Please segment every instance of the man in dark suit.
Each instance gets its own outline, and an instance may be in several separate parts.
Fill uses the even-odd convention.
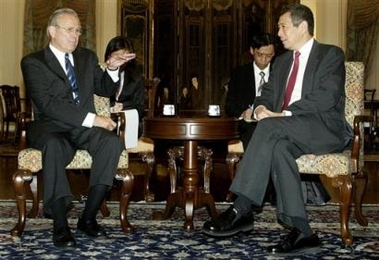
[[[269,253],[281,253],[312,252],[318,249],[319,239],[310,227],[302,194],[300,175],[295,160],[303,154],[319,154],[343,151],[346,141],[344,137],[345,123],[344,111],[345,103],[345,94],[344,89],[345,77],[344,54],[342,50],[335,46],[318,43],[313,37],[314,23],[313,14],[309,8],[300,4],[288,5],[283,9],[278,22],[278,34],[285,48],[289,51],[276,59],[268,82],[263,88],[262,95],[256,99],[254,113],[258,123],[240,164],[230,190],[238,196],[233,205],[217,217],[204,223],[203,230],[206,234],[219,237],[228,236],[253,229],[253,213],[251,209],[252,205],[260,206],[263,200],[267,184],[271,175],[277,195],[277,207],[278,219],[291,229],[290,233],[279,243],[268,248]]]
[[[252,114],[252,108],[256,96],[261,96],[262,84],[268,81],[270,70],[270,63],[275,53],[275,37],[270,34],[266,33],[253,36],[250,48],[250,53],[253,59],[253,61],[238,67],[233,70],[228,86],[227,95],[225,103],[225,111],[228,117],[244,118],[244,120],[240,120],[238,127],[240,138],[243,144],[244,150],[246,150],[249,141],[256,126],[256,122],[251,122]]]
[[[85,149],[91,154],[93,161],[90,177],[88,198],[83,212],[78,221],[77,229],[92,237],[97,237],[105,234],[104,229],[97,224],[96,215],[106,193],[112,185],[120,155],[123,149],[122,145],[117,136],[112,131],[117,125],[109,118],[96,114],[94,103],[94,94],[109,96],[116,92],[118,79],[118,67],[127,62],[127,57],[122,55],[108,59],[106,72],[101,69],[96,54],[88,49],[77,47],[81,30],[79,18],[75,11],[71,9],[64,8],[55,11],[51,16],[48,22],[47,31],[50,41],[49,45],[41,51],[28,55],[22,59],[21,66],[26,90],[32,101],[35,120],[28,126],[28,145],[42,152],[44,195],[44,212],[52,217],[54,226],[53,233],[53,242],[56,247],[73,247],[77,244],[67,222],[67,211],[73,197],[66,174],[65,168],[73,158],[77,149]]]

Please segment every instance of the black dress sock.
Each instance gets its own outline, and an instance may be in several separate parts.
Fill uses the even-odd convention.
[[[311,236],[313,234],[313,230],[311,228],[309,224],[309,221],[305,219],[301,218],[293,218],[293,223],[296,228],[299,229],[304,236],[305,237]]]
[[[84,210],[81,217],[83,221],[91,220],[91,221],[96,219],[96,216],[102,202],[105,197],[107,192],[109,188],[109,186],[105,185],[95,185],[90,188]]]
[[[242,215],[246,215],[250,213],[251,213],[252,209],[252,201],[243,195],[238,195],[238,196],[234,202],[234,207],[237,211],[238,213]]]
[[[61,198],[59,199],[54,201],[51,206],[53,223],[54,227],[54,230],[58,230],[60,228],[64,227],[68,227],[67,214],[67,209],[65,201],[65,198]]]

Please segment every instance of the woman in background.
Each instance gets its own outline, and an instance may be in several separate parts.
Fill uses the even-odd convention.
[[[111,112],[118,112],[124,110],[136,109],[138,113],[140,122],[139,127],[139,136],[141,133],[141,124],[144,112],[145,102],[145,97],[144,82],[142,77],[136,70],[136,65],[134,49],[130,38],[121,36],[117,36],[110,40],[105,50],[104,60],[107,60],[111,57],[124,53],[131,54],[127,56],[127,62],[123,66],[119,68],[120,76],[120,85],[114,96],[110,97],[111,105]]]

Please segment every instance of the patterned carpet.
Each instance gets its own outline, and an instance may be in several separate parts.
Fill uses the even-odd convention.
[[[290,256],[280,256],[267,254],[264,248],[279,241],[286,232],[276,221],[275,214],[275,208],[267,205],[262,213],[256,215],[256,219],[254,231],[248,235],[241,234],[229,239],[218,239],[207,237],[200,232],[203,221],[209,218],[205,209],[195,210],[195,230],[189,233],[183,230],[184,217],[182,209],[177,209],[170,219],[162,221],[151,220],[151,212],[164,209],[164,203],[147,204],[143,202],[130,204],[128,219],[136,230],[131,234],[122,233],[117,217],[118,211],[118,203],[109,204],[111,216],[104,218],[99,216],[99,223],[107,229],[108,237],[99,239],[91,239],[77,232],[75,228],[77,219],[83,205],[78,202],[70,213],[69,223],[72,228],[78,243],[77,249],[71,250],[61,250],[53,247],[51,230],[52,224],[51,220],[40,217],[33,219],[27,219],[25,231],[21,239],[15,239],[11,237],[9,231],[16,222],[15,201],[0,201],[0,259],[328,259],[379,259],[379,206],[364,206],[364,212],[369,220],[369,227],[360,227],[353,218],[350,225],[354,239],[353,247],[344,247],[339,236],[338,209],[337,205],[315,206],[307,206],[312,227],[318,233],[322,243],[319,253],[306,255]],[[218,210],[222,211],[227,208],[228,204],[222,203],[216,205]]]

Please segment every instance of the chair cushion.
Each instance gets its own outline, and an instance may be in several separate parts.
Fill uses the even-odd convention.
[[[228,143],[228,153],[232,153],[243,154],[244,152],[243,144],[242,141],[237,140],[233,140]]]
[[[155,151],[154,150],[154,144],[153,140],[150,139],[145,137],[142,137],[138,139],[138,141],[137,146],[132,148],[127,149],[128,152],[133,153],[151,152]]]
[[[341,153],[334,153],[321,155],[317,156],[312,154],[307,154],[303,155],[296,160],[299,170],[299,172],[309,174],[319,174],[326,175],[329,177],[334,177],[340,175],[349,175],[357,169],[352,169],[351,158],[350,159],[351,154],[351,150],[346,150]]]
[[[41,151],[32,148],[28,148],[20,151],[18,155],[18,168],[21,169],[29,170],[32,172],[39,172],[42,168],[42,156]],[[70,163],[65,169],[90,169],[92,164],[92,158],[86,150],[77,150],[77,151],[73,159]],[[121,155],[119,160],[118,167],[122,169],[128,168],[128,153],[125,149]]]

